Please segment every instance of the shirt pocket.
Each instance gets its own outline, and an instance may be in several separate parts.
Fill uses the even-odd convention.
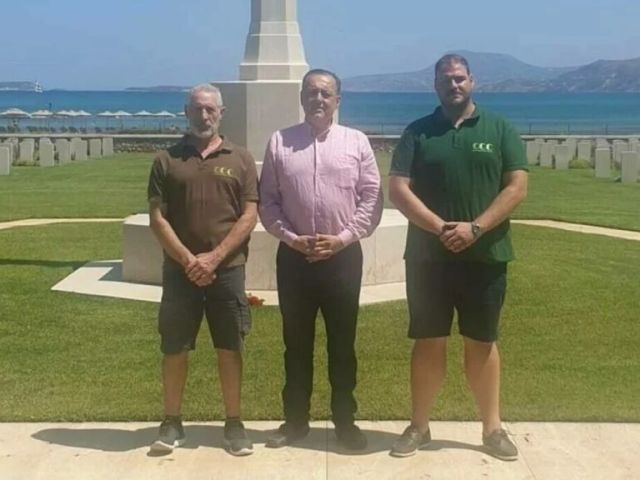
[[[359,163],[357,159],[349,155],[345,154],[338,158],[329,165],[323,166],[320,177],[322,178],[323,183],[344,189],[355,189],[360,175]]]

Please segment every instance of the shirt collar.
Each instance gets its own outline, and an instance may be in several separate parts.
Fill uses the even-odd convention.
[[[189,134],[185,134],[180,140],[178,144],[184,156],[189,156],[187,154],[192,154],[197,153],[199,156],[199,153],[191,142],[191,137]],[[234,145],[223,135],[219,135],[222,141],[218,147],[213,153],[221,152],[222,153],[232,153]]]
[[[438,106],[434,111],[434,115],[437,121],[444,124],[452,126],[451,120],[445,115],[443,110],[441,106]],[[474,104],[474,110],[472,114],[467,118],[463,121],[461,125],[463,125],[471,121],[475,122],[480,117],[482,113],[481,109],[475,101]]]
[[[336,124],[335,120],[332,120],[332,121],[328,128],[316,135],[313,128],[310,123],[305,120],[303,123],[305,126],[310,136],[315,139],[323,139],[327,137],[330,133]]]

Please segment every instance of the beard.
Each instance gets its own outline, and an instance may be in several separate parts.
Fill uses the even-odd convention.
[[[206,127],[201,126],[190,123],[189,128],[189,133],[195,137],[199,139],[210,139],[218,134],[218,125],[216,124]]]

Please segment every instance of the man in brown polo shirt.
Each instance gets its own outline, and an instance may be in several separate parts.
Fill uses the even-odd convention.
[[[185,113],[189,123],[189,132],[175,145],[157,155],[152,166],[148,189],[151,227],[164,250],[163,292],[159,315],[159,332],[161,337],[163,392],[165,418],[160,427],[159,436],[150,449],[158,453],[168,453],[186,441],[181,421],[181,405],[187,376],[188,352],[195,348],[195,340],[204,314],[207,319],[218,360],[219,377],[227,416],[224,431],[225,442],[230,453],[237,455],[248,455],[254,451],[240,418],[240,405],[243,339],[250,329],[250,314],[245,291],[244,265],[247,258],[249,236],[257,222],[257,174],[254,160],[246,150],[233,144],[219,135],[218,128],[224,109],[219,89],[205,83],[194,87],[189,93]]]

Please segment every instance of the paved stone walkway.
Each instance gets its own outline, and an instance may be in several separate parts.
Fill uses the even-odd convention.
[[[254,455],[237,458],[226,453],[222,446],[222,423],[185,423],[187,444],[167,456],[151,456],[148,447],[157,433],[157,423],[28,423],[0,424],[0,479],[5,480],[114,480],[133,479],[174,480],[251,479],[306,480],[406,479],[561,480],[616,480],[640,478],[640,424],[566,423],[506,423],[506,427],[511,433],[520,451],[519,460],[505,463],[485,454],[480,444],[480,424],[468,422],[432,422],[433,442],[412,457],[400,459],[389,456],[388,451],[397,435],[405,428],[407,422],[358,422],[370,441],[366,452],[352,454],[340,447],[328,422],[314,422],[309,436],[296,445],[275,450],[263,447],[269,431],[279,422],[245,422],[255,445]]]

